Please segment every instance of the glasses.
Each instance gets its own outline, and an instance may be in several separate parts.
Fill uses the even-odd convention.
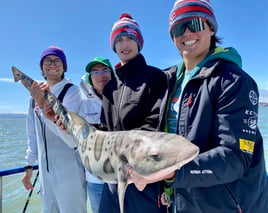
[[[93,70],[89,73],[93,76],[100,76],[102,73],[102,75],[106,75],[109,74],[110,70],[107,68],[108,69],[104,69],[100,71],[98,70]]]
[[[63,65],[62,60],[60,58],[56,58],[55,60],[50,59],[52,58],[46,57],[43,62],[44,65],[49,66],[53,63],[55,66],[59,67]]]
[[[205,30],[205,21],[201,18],[195,18],[188,20],[178,23],[174,26],[172,30],[172,35],[173,33],[174,37],[178,37],[182,36],[185,32],[187,28],[188,29],[192,32],[199,32]]]

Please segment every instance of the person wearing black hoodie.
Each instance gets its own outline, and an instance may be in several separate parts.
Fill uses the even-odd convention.
[[[103,90],[103,105],[102,122],[108,131],[113,131],[137,129],[155,131],[159,131],[159,115],[162,101],[165,96],[167,88],[167,79],[165,74],[159,69],[155,67],[147,65],[144,57],[140,52],[143,46],[143,38],[139,26],[136,21],[132,19],[131,15],[127,13],[123,13],[118,21],[114,23],[110,38],[111,46],[118,56],[120,61],[115,68],[117,78],[110,80]],[[128,185],[125,195],[124,204],[124,213],[148,212],[161,213],[166,211],[166,207],[160,204],[160,183],[149,184],[141,193],[133,184]],[[120,213],[116,184],[106,184],[105,182],[100,208],[100,213]]]

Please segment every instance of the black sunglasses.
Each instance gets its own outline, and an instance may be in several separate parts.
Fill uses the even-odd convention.
[[[172,29],[172,31],[171,31],[174,37],[179,37],[183,35],[185,33],[186,29],[188,29],[192,32],[199,32],[205,30],[205,21],[201,18],[191,18],[193,19],[189,19],[176,24]]]
[[[62,60],[60,58],[56,58],[55,60],[50,59],[52,58],[46,57],[45,57],[43,61],[43,64],[47,66],[53,65],[52,64],[52,62],[55,66],[59,67],[63,65]]]

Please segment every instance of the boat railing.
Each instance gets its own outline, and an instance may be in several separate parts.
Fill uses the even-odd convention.
[[[3,208],[2,201],[2,191],[3,187],[2,185],[3,181],[2,180],[4,176],[5,176],[21,173],[25,171],[24,167],[18,167],[16,168],[12,168],[1,170],[0,171],[0,213],[2,213],[2,206]],[[38,169],[38,165],[34,165],[33,168],[33,170],[37,170]],[[268,171],[267,173],[267,179],[268,177]]]
[[[24,167],[15,167],[17,168],[12,168],[1,170],[0,171],[0,213],[2,213],[3,206],[2,204],[2,200],[3,196],[2,198],[3,181],[3,177],[24,172]],[[34,165],[33,168],[33,170],[37,170],[38,169],[38,165]]]

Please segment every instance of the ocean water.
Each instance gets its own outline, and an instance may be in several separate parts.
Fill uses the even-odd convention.
[[[27,139],[25,129],[26,115],[18,115],[6,116],[0,115],[0,170],[11,168],[21,167],[25,165],[25,157],[27,146]],[[15,213],[22,212],[24,208],[26,202],[30,192],[25,189],[21,181],[23,173],[12,175],[2,177],[2,213]],[[39,194],[39,182],[37,181],[29,202],[27,208],[27,213],[36,213],[41,212]],[[88,213],[92,213],[89,202],[88,203]],[[33,174],[32,181],[33,182],[36,175],[36,169]]]
[[[13,168],[23,166],[25,161],[24,158],[27,146],[27,143],[25,129],[25,115],[7,116],[0,116],[0,170],[9,168]],[[22,173],[13,175],[3,177],[2,200],[3,198],[2,205],[3,213],[15,213],[22,212],[23,209],[29,194],[29,193],[23,186],[21,182]],[[268,107],[259,107],[259,117],[258,124],[261,132],[264,139],[264,143],[266,163],[266,169],[268,172]],[[38,192],[39,184],[37,180],[36,186],[33,192],[27,208],[27,213],[35,213],[40,212],[40,202]],[[33,175],[33,180],[36,175],[36,170]],[[88,205],[89,212],[91,212],[89,204]]]

